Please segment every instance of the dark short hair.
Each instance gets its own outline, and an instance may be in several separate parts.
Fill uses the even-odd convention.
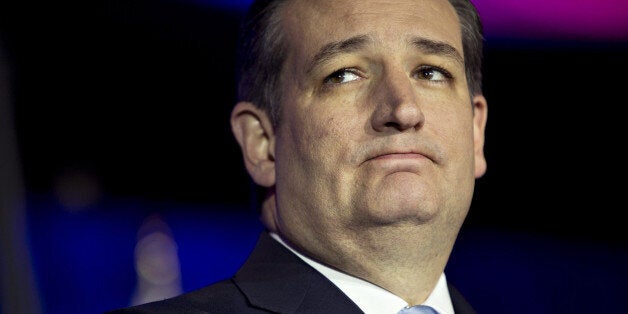
[[[281,23],[281,8],[291,0],[256,0],[250,7],[243,22],[240,34],[238,54],[238,101],[249,101],[269,114],[273,127],[279,124],[281,96],[281,91],[279,87],[280,75],[286,56],[286,48]],[[472,96],[482,94],[483,27],[477,9],[469,0],[448,0],[455,9],[460,21],[466,75],[469,91]]]

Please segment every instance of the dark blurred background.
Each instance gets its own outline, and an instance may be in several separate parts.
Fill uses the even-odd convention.
[[[243,262],[260,229],[252,200],[252,188],[228,124],[230,110],[235,101],[234,55],[239,22],[249,1],[188,0],[38,1],[8,1],[0,2],[0,46],[2,53],[2,118],[3,222],[1,313],[95,313],[194,289],[229,275]],[[525,313],[536,303],[544,303],[548,313],[581,313],[583,299],[595,296],[613,313],[628,313],[628,307],[620,302],[628,293],[625,212],[624,113],[628,66],[628,4],[619,0],[587,1],[519,1],[475,0],[485,22],[486,43],[484,88],[489,102],[489,117],[486,137],[487,174],[477,182],[476,196],[450,265],[450,275],[481,313]],[[146,248],[153,275],[142,273],[142,237],[163,235]],[[16,292],[14,282],[25,285]],[[154,278],[172,278],[164,283]]]

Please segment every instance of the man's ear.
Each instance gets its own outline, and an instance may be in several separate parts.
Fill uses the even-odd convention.
[[[230,120],[232,131],[237,141],[241,148],[245,165],[248,172],[254,182],[261,186],[270,187],[275,184],[274,132],[271,122],[267,114],[252,103],[248,102],[238,102],[232,111]]]
[[[474,144],[475,166],[475,177],[478,178],[485,174],[487,167],[487,162],[484,153],[485,131],[487,119],[487,101],[485,97],[481,95],[478,95],[473,97],[473,103],[474,115],[473,119],[474,129]]]

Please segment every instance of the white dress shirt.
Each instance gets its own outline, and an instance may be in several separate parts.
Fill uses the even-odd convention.
[[[408,305],[403,299],[382,288],[364,280],[347,274],[331,268],[315,261],[303,255],[296,251],[288,245],[276,234],[271,232],[269,235],[327,278],[343,292],[366,314],[394,314]],[[423,304],[431,306],[440,314],[454,314],[453,305],[448,290],[445,274],[442,273],[434,289]]]

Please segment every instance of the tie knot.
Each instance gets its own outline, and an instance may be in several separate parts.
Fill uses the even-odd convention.
[[[438,314],[438,312],[433,308],[429,306],[423,305],[414,305],[416,306],[409,307],[405,307],[398,312],[398,314]]]

